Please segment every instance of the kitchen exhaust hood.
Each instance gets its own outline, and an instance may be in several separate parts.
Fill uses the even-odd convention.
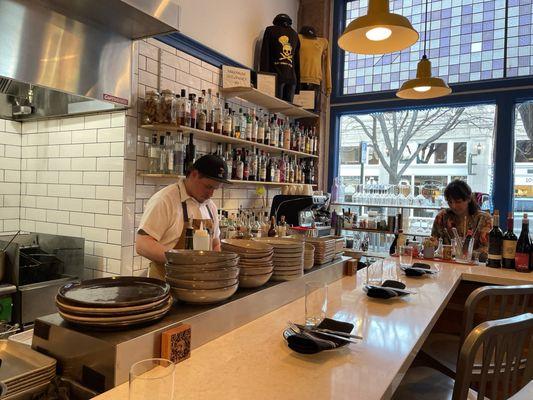
[[[0,0],[0,118],[22,121],[127,108],[130,104],[131,92],[132,40],[178,31],[179,6],[172,0]]]

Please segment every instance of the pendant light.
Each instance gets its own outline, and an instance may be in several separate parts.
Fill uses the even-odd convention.
[[[418,40],[419,36],[418,32],[413,28],[409,20],[405,17],[401,15],[390,13],[389,6],[389,0],[369,0],[368,9],[367,14],[354,20],[348,25],[343,33],[338,40],[338,44],[341,49],[354,53],[363,54],[384,54],[399,51],[413,45]]]
[[[422,58],[417,65],[416,79],[411,79],[403,83],[401,87],[396,93],[397,97],[408,99],[427,99],[445,96],[450,94],[452,90],[443,79],[436,77],[432,77],[431,70],[431,63],[426,54],[426,47],[428,31],[427,30],[428,6],[429,0],[426,0],[424,36],[424,53]]]

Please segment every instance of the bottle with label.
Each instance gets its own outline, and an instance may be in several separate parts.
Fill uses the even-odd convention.
[[[520,272],[531,272],[530,266],[530,262],[531,244],[529,236],[529,227],[528,216],[525,212],[523,215],[522,226],[521,232],[517,242],[515,258],[515,269]]]
[[[231,176],[233,168],[233,156],[231,146],[231,144],[227,144],[225,155],[224,157],[225,159],[228,170],[228,174]]]
[[[499,220],[500,218],[498,210],[495,210],[493,216],[493,227],[489,233],[488,258],[486,263],[487,267],[498,268],[502,268],[502,257],[503,237],[503,233],[499,226]]]
[[[186,227],[185,236],[185,249],[188,250],[194,250],[194,228],[190,219],[187,223]]]
[[[240,151],[237,152],[236,161],[236,171],[235,178],[233,178],[237,180],[241,180],[243,179],[244,171],[244,165]]]
[[[257,138],[257,142],[262,144],[264,143],[265,131],[265,122],[263,118],[263,116],[260,116],[258,121]]]
[[[214,101],[213,122],[213,132],[216,133],[222,133],[223,127],[224,114],[224,110],[220,102],[220,100],[217,93],[217,98],[215,102]]]
[[[289,150],[290,148],[291,132],[291,128],[289,123],[287,119],[285,122],[285,124],[283,130],[283,148]]]
[[[206,99],[204,98],[205,103],[206,119],[206,128],[204,128],[208,131],[213,131],[214,127],[214,107],[211,89],[208,89],[207,93],[207,97]]]
[[[268,114],[265,114],[263,119],[264,121],[264,135],[263,142],[265,145],[269,145],[270,143],[270,122],[268,116]]]
[[[241,138],[241,123],[242,119],[241,117],[242,109],[239,109],[239,113],[235,112],[232,115],[232,125],[233,127],[231,136],[237,138]]]
[[[260,168],[259,179],[262,183],[263,182],[267,181],[267,161],[266,156],[265,156],[263,151],[261,151],[261,157],[260,155],[261,161]]]
[[[253,135],[253,131],[254,119],[252,116],[251,110],[248,110],[248,112],[246,115],[246,124],[245,139],[248,140],[253,141],[252,137]]]
[[[275,237],[276,235],[276,226],[275,217],[273,216],[272,215],[271,220],[270,227],[268,231],[268,237]]]
[[[178,132],[174,141],[174,160],[173,164],[174,168],[173,172],[176,174],[184,174],[184,157],[185,151],[184,153],[183,133],[179,131]]]
[[[159,173],[160,169],[159,163],[160,161],[160,148],[157,139],[157,134],[153,134],[152,137],[152,142],[149,148],[148,156],[149,160],[149,173]]]
[[[507,230],[503,236],[502,259],[502,268],[513,269],[515,268],[515,258],[517,242],[517,238],[513,231],[513,213],[509,211],[507,219]]]
[[[248,151],[243,148],[242,151],[243,169],[243,180],[249,180],[250,172],[250,164],[249,160]]]
[[[207,114],[205,105],[204,98],[200,97],[198,100],[197,122],[197,129],[202,130],[207,130]]]
[[[165,140],[165,135],[162,135],[159,137],[160,141],[160,148],[159,153],[160,157],[159,166],[159,173],[163,173],[164,174],[168,173],[168,152],[166,151]]]
[[[232,130],[232,123],[233,123],[232,119],[231,110],[228,103],[225,103],[224,112],[223,122],[222,131],[223,135],[227,136],[231,136]]]
[[[253,146],[249,158],[250,166],[249,171],[249,175],[248,180],[253,181],[257,181],[259,180],[258,175],[258,157],[256,153],[256,150]]]
[[[167,164],[166,173],[173,173],[174,171],[174,138],[172,138],[171,133],[167,131],[165,139],[165,150],[167,154],[166,158]]]
[[[277,118],[275,114],[274,115],[271,119],[270,124],[270,145],[277,147],[278,146],[279,132],[278,126],[277,123]]]
[[[197,118],[198,104],[196,101],[196,95],[194,94],[189,94],[190,114],[190,126],[194,128],[198,127],[197,126]]]
[[[277,233],[278,237],[282,237],[286,236],[287,230],[287,224],[285,220],[285,216],[283,214],[280,219],[280,222],[277,229]]]
[[[200,228],[194,231],[193,240],[193,250],[200,250],[211,251],[211,239],[209,234],[207,230],[205,230],[203,226],[203,222],[200,223]]]

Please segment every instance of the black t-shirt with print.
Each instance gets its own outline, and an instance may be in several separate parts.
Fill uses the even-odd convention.
[[[286,27],[273,25],[266,28],[263,38],[261,51],[260,68],[261,71],[276,73],[278,82],[294,84],[298,85],[300,80],[299,73],[299,48],[300,46],[297,32],[290,27]]]

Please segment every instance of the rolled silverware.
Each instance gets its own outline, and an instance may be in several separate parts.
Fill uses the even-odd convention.
[[[315,330],[306,328],[300,328],[296,325],[294,323],[288,322],[288,324],[291,329],[306,333],[318,333],[318,334],[337,339],[346,341],[352,343],[358,343],[358,341],[348,337],[341,336],[334,334],[323,332],[319,332]]]
[[[308,330],[313,332],[324,333],[328,333],[337,335],[349,338],[360,339],[358,340],[363,340],[363,337],[344,332],[333,330],[322,328],[312,327],[308,327],[304,325],[293,323],[289,321],[289,322],[293,324],[300,329]]]

